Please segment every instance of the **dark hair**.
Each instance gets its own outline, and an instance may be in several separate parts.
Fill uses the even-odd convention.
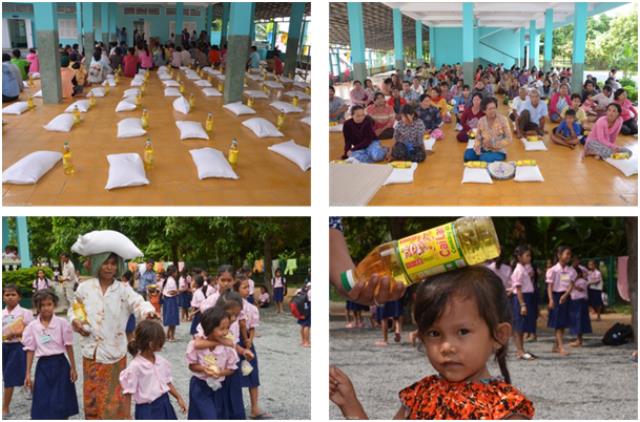
[[[47,289],[39,290],[33,295],[32,299],[35,310],[39,310],[41,303],[46,300],[50,300],[53,301],[54,305],[57,306],[59,299],[54,290],[49,288]]]
[[[484,266],[473,266],[454,270],[437,275],[428,279],[417,287],[414,312],[414,316],[420,335],[424,334],[437,320],[441,318],[452,298],[457,297],[472,298],[476,303],[481,318],[487,325],[491,336],[497,342],[496,329],[500,323],[511,323],[510,305],[501,280],[494,272]],[[502,375],[507,383],[511,382],[510,376],[506,362],[508,342],[500,347],[494,354]]]
[[[624,88],[620,88],[616,90],[614,94],[614,100],[618,100],[618,99],[622,94],[626,93],[625,89]]]
[[[571,248],[568,246],[564,245],[560,245],[556,250],[556,251],[554,259],[554,263],[558,263],[560,255],[564,253],[564,252],[568,250],[571,252]]]
[[[3,53],[2,56],[2,61],[5,62],[9,61],[11,60],[11,56],[9,54],[5,53]]]
[[[166,273],[167,275],[176,278],[178,274],[178,267],[175,265],[171,265],[167,268]]]
[[[381,95],[384,99],[384,94],[380,92],[376,92],[374,95],[374,101],[378,99]]]
[[[333,91],[335,94],[335,88],[331,85],[329,85],[329,90]]]
[[[607,84],[605,84],[602,89],[603,91],[607,91],[612,92],[613,90],[611,85]]]
[[[353,85],[358,84],[362,85],[361,81],[359,80],[354,80],[353,83]]]
[[[423,93],[419,98],[419,102],[421,103],[427,98],[431,99],[431,97],[425,93]]]
[[[386,84],[392,84],[393,82],[392,78],[387,78],[385,79],[384,79],[383,83]]]
[[[570,116],[575,118],[576,116],[576,111],[573,109],[569,108],[565,113],[565,117]]]
[[[607,107],[607,108],[612,107],[616,108],[616,109],[618,112],[618,114],[621,114],[622,110],[621,106],[619,104],[611,102]]]
[[[464,84],[462,88],[464,89],[462,90],[467,89],[467,90],[471,88],[470,87],[468,84]]]
[[[208,284],[206,287],[205,284],[205,280],[203,276],[201,275],[197,275],[193,278],[197,288],[199,288],[202,292],[205,298],[207,297]]]
[[[236,306],[243,307],[243,300],[241,296],[237,292],[232,290],[228,290],[220,296],[215,306],[216,308],[220,308],[226,311],[235,307]]]
[[[499,106],[495,97],[487,97],[482,100],[481,107],[482,111],[485,112],[489,104],[492,103],[497,107]]]
[[[135,53],[135,49],[134,47],[130,47],[128,50],[128,54],[129,53],[132,55],[136,54]]]
[[[234,269],[232,265],[225,264],[218,267],[217,274],[218,277],[222,275],[223,273],[227,272],[231,274],[233,277],[234,271]]]
[[[574,98],[578,98],[578,99],[582,100],[581,95],[577,93],[575,93],[571,95],[570,99],[573,100]]]
[[[12,51],[12,55],[16,58],[20,58],[21,57],[21,53],[19,49],[15,49]]]
[[[212,307],[204,311],[202,315],[201,324],[203,331],[206,336],[210,335],[213,330],[218,327],[225,318],[230,318],[229,314],[225,310],[221,308],[216,307]]]
[[[133,277],[133,273],[129,270],[127,270],[121,275],[121,279],[126,279],[130,284],[132,281]]]
[[[481,105],[482,105],[483,99],[484,99],[482,94],[478,92],[475,92],[472,96],[472,102],[475,97],[479,97],[481,101]]]
[[[435,90],[438,95],[442,94],[441,93],[441,91],[440,87],[436,86],[434,86],[431,88],[434,92]]]
[[[128,351],[132,356],[136,356],[138,353],[150,350],[152,342],[155,347],[161,348],[164,344],[165,340],[165,334],[162,325],[158,322],[151,320],[143,320],[137,324],[134,333],[134,339],[129,342],[127,346]]]
[[[415,119],[415,115],[416,115],[414,106],[410,104],[407,104],[403,105],[400,111],[400,115],[401,114],[409,116],[413,116]]]
[[[356,104],[351,107],[350,114],[353,116],[354,113],[359,110],[364,110],[364,107],[361,105]]]
[[[100,61],[102,53],[102,49],[100,47],[96,47],[94,51],[93,57],[95,61]]]
[[[19,295],[17,296],[21,296],[21,294],[16,284],[11,283],[2,286],[2,290],[3,294],[7,291],[13,290],[14,291]]]
[[[244,274],[237,274],[236,280],[233,285],[233,291],[238,292],[243,282],[246,281],[248,282],[249,278]]]
[[[519,258],[524,254],[528,252],[532,253],[532,250],[530,246],[525,244],[521,244],[516,247],[513,253],[512,258],[512,262],[511,266],[513,270],[519,262]]]

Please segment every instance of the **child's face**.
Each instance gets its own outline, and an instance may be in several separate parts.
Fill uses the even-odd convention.
[[[7,307],[11,308],[15,307],[18,303],[20,299],[20,296],[17,291],[13,290],[7,290],[3,292],[3,300]]]
[[[244,280],[242,281],[241,282],[238,291],[238,292],[243,298],[247,298],[249,295],[249,285],[248,280]]]
[[[559,262],[564,265],[568,264],[570,262],[572,258],[572,254],[571,250],[567,249],[562,252],[559,257]]]
[[[40,270],[37,273],[37,277],[41,279],[44,279],[45,278],[45,274],[44,271]]]
[[[229,309],[227,309],[227,311],[230,315],[230,323],[233,323],[237,318],[241,311],[241,307],[240,306],[236,304],[236,305]]]
[[[421,334],[429,362],[439,373],[442,377],[451,382],[476,381],[490,376],[486,364],[493,353],[502,345],[492,338],[487,325],[481,317],[475,300],[466,298],[453,297],[449,302],[442,316],[430,327]],[[511,326],[507,323],[500,323],[497,335],[504,342],[508,341],[511,331]]]
[[[229,272],[225,272],[220,275],[217,277],[218,286],[220,293],[223,293],[231,289],[232,286],[234,281],[233,277]]]
[[[521,264],[526,265],[531,263],[531,259],[532,259],[530,251],[527,251],[520,255],[519,259],[521,263]]]
[[[38,311],[41,316],[45,318],[49,318],[54,315],[55,305],[52,299],[46,299],[41,302],[39,306]]]
[[[230,321],[229,318],[223,318],[218,327],[214,328],[214,329],[209,336],[209,340],[213,340],[217,338],[223,338],[227,336],[229,332]]]
[[[589,270],[593,270],[592,271],[596,269],[596,266],[594,261],[589,261],[587,266]]]
[[[581,104],[581,99],[577,97],[574,97],[572,100],[572,104],[574,109],[577,109]]]

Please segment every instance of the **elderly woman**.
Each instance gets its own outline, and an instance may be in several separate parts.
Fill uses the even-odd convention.
[[[373,119],[374,123],[374,130],[378,139],[389,139],[393,138],[394,126],[396,119],[396,115],[393,107],[386,103],[385,96],[381,93],[375,93],[373,104],[369,105],[366,110],[367,115]]]
[[[83,360],[83,372],[84,382],[83,389],[85,419],[124,419],[129,414],[119,381],[120,372],[126,368],[127,339],[125,329],[129,315],[134,314],[138,320],[146,318],[158,318],[153,306],[147,302],[127,284],[118,282],[117,278],[126,270],[123,258],[114,253],[108,252],[90,256],[87,265],[95,277],[81,283],[76,292],[76,303],[84,305],[88,325],[70,308],[69,315],[74,330],[81,335],[80,343]]]
[[[497,100],[493,97],[487,97],[482,102],[482,109],[486,115],[478,121],[476,141],[474,147],[466,150],[464,156],[464,161],[482,161],[489,162],[505,160],[506,156],[504,149],[511,141],[511,132],[508,121],[506,117],[497,113]]]
[[[613,102],[607,108],[606,115],[598,119],[587,137],[583,153],[582,158],[592,155],[602,159],[607,158],[614,153],[621,152],[630,152],[630,150],[616,145],[616,139],[621,129],[623,122],[621,115],[622,110],[619,104]]]
[[[400,111],[401,120],[397,124],[394,135],[395,143],[391,151],[391,157],[395,160],[419,162],[425,161],[426,153],[423,140],[425,131],[424,123],[417,117],[413,106],[409,104],[405,104]]]
[[[469,138],[469,133],[472,129],[476,129],[479,121],[484,115],[481,105],[482,101],[482,95],[478,93],[473,95],[471,107],[464,110],[459,120],[460,125],[462,126],[462,130],[457,134],[456,139],[460,142],[467,142]]]
[[[563,112],[571,106],[571,100],[570,95],[569,88],[567,84],[561,84],[560,87],[559,92],[555,93],[552,95],[549,103],[548,112],[550,116],[550,120],[555,123],[561,122]]]
[[[387,156],[388,148],[381,146],[379,139],[374,130],[374,123],[371,117],[367,116],[363,107],[359,105],[356,105],[351,108],[351,119],[346,120],[343,126],[343,134],[345,143],[343,159],[351,157],[361,162],[368,163],[381,161]]]

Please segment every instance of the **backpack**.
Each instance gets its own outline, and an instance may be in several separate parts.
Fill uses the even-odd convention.
[[[305,287],[298,292],[291,300],[289,306],[291,313],[296,319],[301,320],[307,319],[310,315],[310,302],[307,295],[307,288]]]
[[[607,330],[603,337],[602,342],[607,345],[616,346],[628,343],[628,342],[633,340],[633,330],[631,325],[626,324],[616,323]]]

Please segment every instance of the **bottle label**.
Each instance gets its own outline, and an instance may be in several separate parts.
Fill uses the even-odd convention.
[[[453,223],[449,223],[405,238],[398,241],[398,253],[404,269],[414,283],[429,276],[466,266],[457,238]]]
[[[353,270],[348,270],[345,272],[341,273],[341,282],[342,286],[346,292],[348,292],[352,289],[355,284],[355,278],[354,280]]]

